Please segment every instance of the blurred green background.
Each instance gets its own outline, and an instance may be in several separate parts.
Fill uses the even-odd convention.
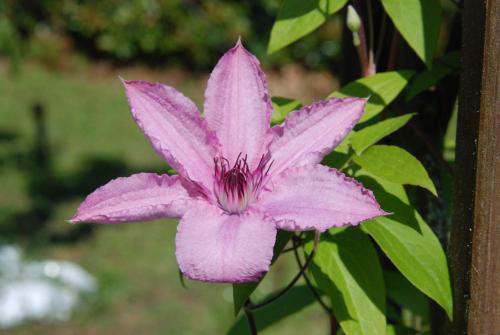
[[[84,196],[111,179],[141,171],[165,172],[167,168],[142,135],[130,117],[118,75],[131,79],[158,80],[173,86],[192,98],[200,107],[208,73],[221,55],[241,36],[247,48],[261,59],[269,78],[271,94],[297,98],[306,103],[322,98],[338,87],[336,78],[332,76],[340,59],[341,20],[334,16],[316,33],[272,56],[265,53],[271,27],[280,4],[280,0],[236,1],[157,0],[99,1],[56,0],[22,1],[0,1],[0,191],[0,243],[20,245],[28,259],[55,259],[76,262],[96,278],[99,287],[95,293],[87,295],[67,322],[32,321],[18,327],[0,330],[7,334],[224,334],[234,322],[231,286],[186,282],[187,290],[181,286],[174,254],[175,222],[159,221],[145,224],[105,225],[71,225],[63,221],[71,217]],[[262,334],[321,334],[330,322],[316,303],[288,319],[265,330]],[[296,271],[291,253],[281,258],[257,292],[257,297],[262,297],[286,283]]]

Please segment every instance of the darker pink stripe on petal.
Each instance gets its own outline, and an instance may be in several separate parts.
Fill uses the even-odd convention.
[[[191,199],[187,191],[182,185],[180,177],[176,176],[160,175],[152,173],[140,173],[134,175],[115,179],[91,193],[79,207],[76,214],[69,222],[74,222],[114,223],[151,220],[161,218],[176,218],[182,216],[188,203]]]
[[[194,103],[189,99],[171,87],[157,83],[152,83],[144,81],[124,81],[126,92],[134,119],[156,150],[179,174],[204,186],[207,190],[211,189],[213,182],[213,159],[219,151],[219,143],[214,133],[210,131]]]
[[[259,61],[238,42],[236,46],[229,50],[219,61],[210,76],[205,93],[204,113],[209,126],[214,129],[222,146],[222,154],[233,164],[239,154],[248,155],[248,160],[251,167],[255,167],[269,143],[269,125],[272,107],[268,93],[266,77],[260,67]]]
[[[363,114],[366,99],[360,98],[331,98],[325,101],[318,102],[289,114],[283,126],[277,126],[279,131],[275,131],[278,135],[270,146],[270,150],[274,164],[270,174],[276,175],[290,167],[299,166],[314,163],[319,163],[325,155],[329,153],[349,132],[355,125]]]
[[[311,165],[289,169],[279,176],[273,179],[270,191],[262,194],[257,205],[263,212],[274,220],[278,228],[292,231],[313,230],[323,231],[332,227],[337,227],[347,225],[354,225],[369,219],[386,214],[380,207],[372,192],[364,187],[356,180],[348,177],[336,170],[320,165]]]

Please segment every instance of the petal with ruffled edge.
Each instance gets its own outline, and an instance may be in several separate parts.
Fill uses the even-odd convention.
[[[330,99],[312,104],[288,115],[283,125],[274,127],[274,133],[281,135],[276,137],[270,147],[271,155],[274,162],[271,174],[277,175],[289,167],[298,166],[314,163],[319,163],[325,155],[331,151],[349,132],[354,126],[362,115],[366,104],[366,99],[360,98],[330,98]]]
[[[208,190],[212,189],[213,179],[213,159],[218,151],[219,143],[214,133],[210,131],[194,103],[189,99],[171,87],[158,83],[153,83],[145,81],[123,81],[133,117],[138,125],[150,141],[155,150],[181,175],[204,186]]]
[[[74,223],[79,222],[114,223],[151,220],[161,218],[176,218],[182,216],[191,198],[178,176],[159,175],[152,173],[140,173],[135,175],[115,179],[91,193],[78,208],[77,212],[70,222]]]
[[[257,206],[268,216],[272,217],[278,228],[294,231],[311,230],[323,231],[332,227],[337,227],[345,225],[354,225],[368,219],[387,214],[381,209],[372,192],[365,188],[358,182],[336,170],[320,165],[311,165],[289,169],[272,181],[271,190],[262,194]]]
[[[191,279],[212,282],[228,282],[232,283],[256,281],[268,270],[273,254],[273,247],[275,242],[276,230],[272,222],[266,221],[259,214],[251,212],[239,215],[229,215],[218,208],[207,203],[200,201],[186,212],[178,226],[176,238],[176,257],[180,268],[184,275]]]
[[[239,40],[235,47],[231,49],[220,59],[209,78],[205,95],[204,113],[209,126],[214,129],[222,146],[222,154],[232,165],[240,153],[248,156],[248,161],[251,167],[255,167],[264,152],[269,141],[269,126],[272,107],[267,88],[267,82],[258,60],[242,46]]]

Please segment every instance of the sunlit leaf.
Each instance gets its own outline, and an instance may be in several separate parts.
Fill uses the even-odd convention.
[[[271,123],[276,124],[280,123],[285,120],[286,116],[291,112],[300,108],[302,105],[300,101],[283,97],[274,96],[276,97],[272,97],[272,103],[274,111],[271,117]]]
[[[411,119],[414,114],[406,114],[401,116],[391,118],[378,122],[375,124],[364,128],[358,131],[352,135],[351,140],[351,145],[358,155],[362,153],[366,149],[372,145],[376,143],[381,139],[389,135],[402,127]]]
[[[324,233],[310,269],[319,288],[330,296],[335,317],[344,331],[348,335],[370,335],[385,334],[386,327],[385,312],[385,292],[383,276],[377,253],[369,237],[356,227],[339,230],[332,230],[328,233]],[[312,246],[312,241],[306,245],[306,251],[310,253]]]
[[[382,5],[396,27],[406,41],[427,66],[431,66],[434,54],[436,49],[441,20],[441,9],[439,0],[382,0]]]
[[[272,28],[268,49],[268,53],[270,54],[292,43],[313,31],[326,21],[327,18],[342,8],[347,2],[347,0],[284,0],[283,4],[278,14],[277,19]]]
[[[420,186],[437,195],[435,187],[427,172],[421,163],[415,157],[405,150],[397,146],[383,145],[374,145],[368,149],[359,156],[353,156],[353,160],[365,170],[381,178],[391,182],[410,185]]]
[[[358,97],[369,98],[364,114],[359,122],[363,122],[377,115],[398,96],[401,91],[403,90],[414,73],[414,71],[406,70],[402,70],[400,71],[395,71],[378,73],[371,76],[359,79],[352,82],[341,88],[341,89],[330,94],[329,97],[334,96],[340,97],[349,96],[354,96]]]
[[[399,325],[389,325],[387,326],[386,335],[415,335],[415,330],[410,328]]]
[[[402,185],[383,180],[360,169],[357,173],[357,178],[367,187],[372,190],[384,210],[394,214],[368,221],[362,224],[362,229],[368,233],[377,243],[383,251],[403,275],[417,288],[444,308],[451,319],[452,313],[452,301],[450,281],[446,257],[443,249],[438,239],[416,210],[409,204],[409,200]]]

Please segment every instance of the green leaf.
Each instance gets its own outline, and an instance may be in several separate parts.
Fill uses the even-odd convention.
[[[264,277],[265,275],[257,282],[253,282],[237,284],[233,284],[233,304],[235,315],[237,315],[239,311],[244,305],[246,301],[258,286]],[[279,256],[291,237],[292,233],[287,231],[278,230],[274,247],[273,254],[273,258],[271,263],[274,263]]]
[[[455,102],[450,120],[449,120],[443,141],[443,155],[445,159],[450,162],[455,162],[456,140],[457,125],[458,113],[458,102],[456,99]]]
[[[396,131],[405,125],[412,117],[414,113],[411,114],[407,114],[397,117],[390,118],[379,122],[371,126],[366,127],[358,131],[352,135],[351,140],[351,144],[353,148],[359,156],[365,149],[376,143],[381,139]]]
[[[270,54],[292,43],[313,31],[326,21],[327,18],[342,8],[347,2],[347,0],[285,0],[278,14],[277,19],[272,28],[268,49],[268,53]]]
[[[355,132],[351,131],[343,140],[343,141],[336,146],[334,151],[324,157],[321,164],[331,167],[335,168],[340,169],[342,168],[344,164],[348,162],[353,153],[352,149],[350,147],[350,141]]]
[[[280,123],[285,120],[286,116],[291,112],[298,109],[302,106],[301,102],[293,99],[282,97],[275,96],[271,98],[274,111],[271,117],[271,123],[276,124]]]
[[[384,274],[386,288],[388,297],[401,306],[411,311],[414,315],[418,315],[422,317],[422,322],[427,323],[429,320],[429,307],[428,300],[425,295],[412,285],[401,273],[394,271],[385,271]]]
[[[328,233],[323,234],[312,263],[310,269],[319,288],[330,296],[334,313],[341,327],[347,335],[370,335],[385,334],[386,327],[385,312],[385,287],[382,272],[377,253],[370,239],[355,226],[344,230],[332,230]],[[305,246],[306,252],[310,252],[312,248],[312,241]]]
[[[414,329],[406,327],[399,325],[389,325],[387,326],[386,335],[415,335],[415,333],[416,333]]]
[[[382,0],[382,5],[394,24],[405,40],[427,66],[431,66],[434,54],[436,49],[441,20],[441,10],[439,0]]]
[[[256,323],[257,330],[261,331],[285,318],[298,312],[314,302],[315,300],[307,286],[303,285],[299,286],[295,286],[273,303],[253,311]],[[229,335],[245,335],[250,333],[247,321],[245,315],[241,315],[227,333]],[[269,297],[274,296],[277,292],[272,292]]]
[[[179,281],[181,285],[184,289],[187,289],[187,286],[186,286],[183,273],[179,270]]]
[[[388,105],[394,100],[405,87],[410,79],[413,75],[415,71],[405,70],[395,71],[378,73],[371,76],[359,79],[351,82],[339,90],[332,93],[328,96],[345,97],[343,96],[369,97],[365,112],[360,121],[361,122],[368,120],[377,115]]]
[[[398,269],[413,285],[444,308],[450,318],[452,317],[452,301],[450,281],[446,257],[443,249],[438,239],[416,210],[409,204],[409,200],[402,185],[386,181],[370,174],[365,171],[359,170],[356,178],[373,191],[378,201],[383,209],[394,214],[385,217],[381,217],[362,223],[362,229],[369,234]]]
[[[437,193],[434,185],[423,165],[412,155],[400,147],[387,145],[375,145],[367,149],[361,156],[353,155],[353,160],[365,170],[385,180],[396,183],[420,186],[428,190],[432,193],[437,196]]]
[[[450,74],[459,70],[460,64],[460,51],[453,51],[434,61],[432,68],[417,74],[410,84],[406,97],[407,102],[423,91],[436,84],[443,78]]]

